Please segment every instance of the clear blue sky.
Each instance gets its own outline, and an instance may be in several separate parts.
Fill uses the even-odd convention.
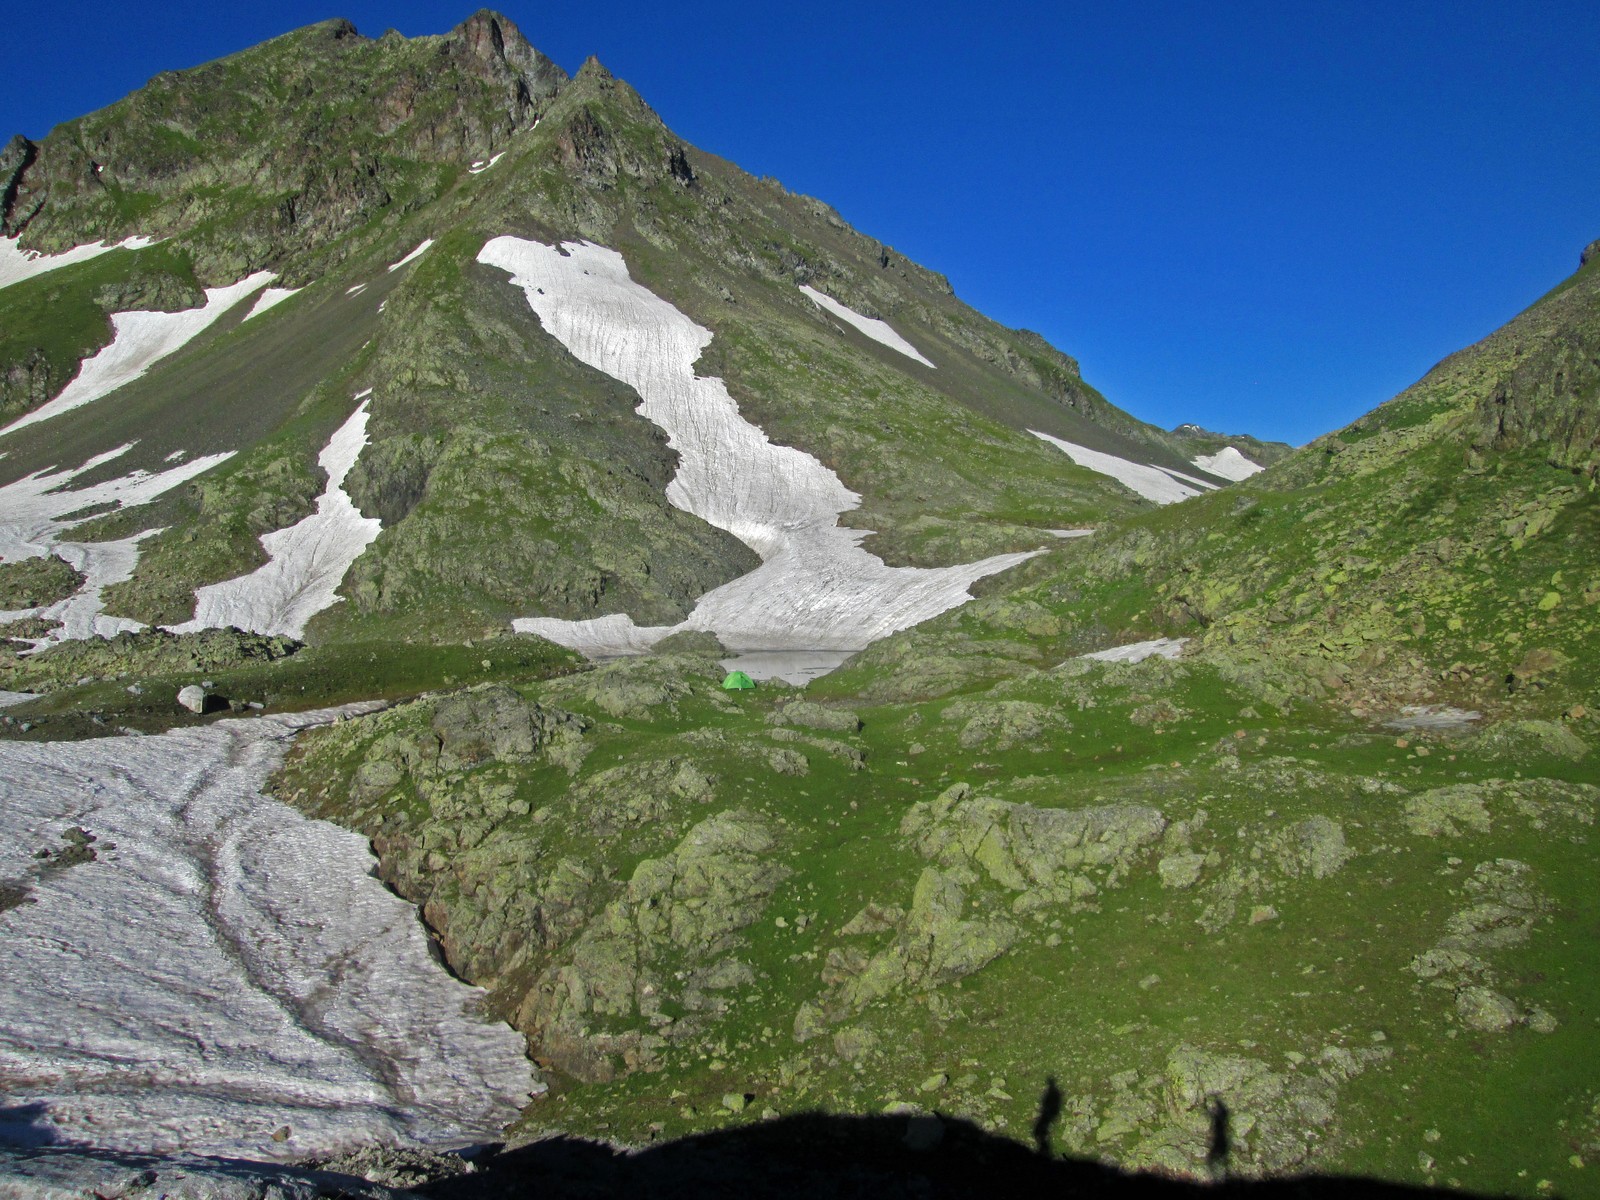
[[[1345,422],[1407,385],[1440,358],[1488,333],[1572,271],[1582,245],[1600,236],[1600,70],[1600,5],[1593,1],[1308,3],[910,3],[623,0],[565,5],[503,2],[531,40],[570,71],[595,52],[691,142],[830,202],[853,224],[950,278],[963,299],[1005,323],[1035,328],[1082,361],[1085,377],[1134,414],[1169,427],[1181,421],[1299,443]],[[280,4],[60,2],[46,10],[0,0],[3,27],[20,36],[0,77],[0,130],[42,136],[54,123],[111,102],[162,69],[194,65],[314,20],[346,15],[367,35],[442,33],[467,15],[469,0],[284,0]]]

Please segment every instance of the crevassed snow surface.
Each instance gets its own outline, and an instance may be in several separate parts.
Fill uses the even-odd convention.
[[[389,266],[387,270],[392,272],[420,257],[434,244],[434,238],[428,238],[419,244],[416,248],[401,259]]]
[[[242,319],[241,323],[265,312],[298,293],[304,288],[287,288],[267,287],[257,299],[255,303]]]
[[[90,403],[145,374],[156,362],[180,349],[241,300],[276,277],[272,271],[260,271],[224,288],[206,289],[206,304],[196,308],[177,312],[129,312],[112,314],[113,341],[93,356],[84,360],[76,377],[51,401],[0,430],[0,436]]]
[[[363,517],[342,485],[366,441],[369,400],[364,399],[330,439],[317,460],[328,475],[328,483],[317,501],[316,511],[292,526],[262,535],[260,540],[270,560],[252,573],[198,589],[195,618],[169,628],[177,634],[231,626],[262,634],[281,634],[299,638],[309,618],[343,599],[335,593],[350,566],[382,531],[379,519]]]
[[[23,251],[19,247],[20,236],[7,239],[0,237],[0,289],[61,267],[88,260],[115,249],[138,250],[154,244],[156,239],[134,236],[115,244],[102,242],[77,246],[55,255],[47,255],[34,251]]]
[[[1078,465],[1114,478],[1141,496],[1160,504],[1168,504],[1201,494],[1197,489],[1179,481],[1163,470],[1090,449],[1036,430],[1028,430],[1035,436],[1057,447]]]
[[[457,1144],[492,1138],[536,1088],[520,1035],[475,1013],[483,992],[458,983],[433,961],[417,911],[379,882],[366,838],[301,814],[259,792],[298,729],[362,707],[224,722],[149,737],[0,745],[0,876],[28,887],[33,901],[0,914],[0,1071],[9,1107],[45,1106],[33,1132],[110,1149],[284,1157],[327,1151],[367,1139]],[[76,826],[95,838],[96,861],[54,869],[31,856]],[[293,1136],[279,1145],[270,1134],[287,1124]]]
[[[35,472],[0,488],[0,562],[9,563],[56,554],[87,576],[77,594],[50,606],[0,612],[0,623],[32,616],[64,623],[34,645],[39,648],[58,642],[145,628],[140,622],[103,615],[102,588],[129,579],[138,560],[138,541],[160,531],[152,529],[118,541],[75,543],[62,539],[71,528],[100,514],[64,519],[77,511],[114,502],[121,509],[145,504],[232,456],[232,452],[203,456],[155,474],[140,470],[104,482],[74,489],[68,486],[74,478],[98,468],[131,449],[131,443],[94,457],[73,470]]]
[[[867,317],[854,311],[831,297],[807,285],[801,285],[799,289],[820,307],[854,327],[867,337],[931,368],[938,368],[884,321]]]
[[[1186,638],[1174,639],[1161,638],[1153,640],[1129,644],[1083,655],[1078,657],[1091,660],[1125,663],[1137,663],[1153,656],[1176,660],[1180,655],[1184,644],[1190,640]]]
[[[1226,446],[1215,455],[1207,456],[1196,456],[1192,461],[1207,472],[1232,481],[1241,481],[1265,469],[1260,465],[1247,458],[1231,445]]]
[[[489,240],[477,260],[509,271],[546,329],[580,360],[633,387],[643,399],[639,412],[666,431],[680,458],[677,473],[665,492],[671,503],[740,538],[763,558],[762,567],[702,596],[687,620],[674,627],[638,627],[624,614],[580,622],[543,618],[518,618],[513,626],[590,654],[640,652],[677,629],[714,631],[732,649],[854,650],[967,601],[970,583],[1027,559],[1032,553],[1007,554],[948,569],[891,568],[858,546],[866,531],[838,528],[837,514],[856,507],[861,499],[815,458],[798,450],[772,444],[760,428],[744,419],[719,377],[696,377],[692,367],[713,334],[631,279],[618,252],[588,242],[565,244],[566,255],[543,243],[507,236]]]

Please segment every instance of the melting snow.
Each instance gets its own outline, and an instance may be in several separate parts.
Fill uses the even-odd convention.
[[[149,530],[118,541],[83,543],[61,541],[61,534],[101,513],[71,517],[81,510],[107,505],[123,509],[145,504],[232,456],[232,452],[204,456],[155,474],[138,470],[112,480],[75,489],[65,487],[70,481],[99,467],[131,449],[131,443],[94,457],[72,471],[35,472],[0,488],[0,562],[9,563],[56,554],[87,576],[76,595],[50,606],[0,612],[0,623],[32,616],[64,623],[34,645],[41,647],[57,642],[144,628],[142,623],[103,615],[102,588],[129,579],[138,559],[138,542],[160,530]]]
[[[1173,478],[1172,474],[1155,467],[1137,463],[1106,453],[1092,450],[1036,430],[1029,430],[1033,435],[1054,445],[1065,453],[1078,465],[1114,478],[1141,496],[1160,504],[1174,503],[1201,493]]]
[[[0,876],[28,887],[33,902],[0,914],[0,1072],[12,1110],[43,1106],[28,1135],[119,1150],[295,1157],[371,1140],[457,1144],[494,1138],[535,1089],[520,1034],[476,1015],[484,993],[454,981],[434,962],[416,910],[381,884],[366,838],[305,816],[259,792],[298,729],[364,707],[228,721],[153,737],[0,744]],[[76,827],[95,837],[96,860],[58,869],[32,856]],[[277,1145],[270,1134],[287,1124],[293,1136]]]
[[[387,268],[390,273],[420,257],[434,244],[434,238],[429,238],[421,242],[417,247],[404,257]]]
[[[1475,711],[1468,711],[1442,705],[1402,706],[1400,717],[1383,723],[1386,727],[1403,730],[1420,728],[1431,729],[1472,729],[1471,723],[1481,719],[1482,713]]]
[[[864,316],[847,307],[828,295],[806,285],[801,285],[799,289],[820,307],[854,327],[867,337],[931,368],[937,367],[884,321]]]
[[[268,287],[262,293],[241,322],[246,321],[267,311],[301,291],[304,288],[286,288]]]
[[[505,156],[506,151],[495,155],[487,161],[481,160],[474,162],[469,168],[469,173],[475,175],[484,171],[492,167]]]
[[[1047,532],[1059,538],[1066,539],[1090,536],[1095,532],[1095,528],[1077,528],[1073,529],[1046,529]]]
[[[623,613],[582,622],[520,617],[513,626],[591,654],[639,652],[676,629],[711,630],[736,649],[853,650],[968,601],[970,583],[1032,557],[1024,552],[942,569],[891,568],[858,546],[866,531],[838,528],[837,515],[858,505],[860,498],[811,455],[771,443],[762,430],[744,419],[719,377],[696,377],[692,367],[713,334],[631,279],[619,253],[587,242],[565,244],[566,255],[536,241],[501,236],[486,243],[477,260],[509,271],[546,329],[582,361],[632,386],[643,399],[639,412],[666,431],[681,460],[666,495],[671,503],[738,537],[763,557],[762,567],[702,596],[688,620],[674,627],[638,627]]]
[[[379,519],[362,517],[342,484],[365,444],[369,388],[358,397],[362,402],[331,438],[317,460],[328,475],[327,485],[318,499],[316,511],[293,526],[262,535],[260,540],[270,560],[252,573],[197,590],[196,615],[191,621],[169,627],[176,634],[232,626],[258,633],[300,637],[309,618],[343,599],[335,593],[350,566],[382,531]]]
[[[838,668],[852,653],[847,651],[790,650],[786,651],[757,651],[721,660],[721,664],[726,671],[742,670],[756,683],[777,678],[796,686],[801,686]]]
[[[54,399],[1,430],[0,436],[90,403],[143,375],[158,361],[183,347],[242,299],[276,277],[271,271],[259,271],[226,288],[207,289],[204,306],[174,313],[156,312],[112,313],[113,341],[93,356],[84,360],[76,377]]]
[[[115,249],[139,250],[155,243],[156,239],[134,236],[115,244],[102,242],[77,246],[55,255],[45,255],[35,251],[24,251],[19,248],[20,235],[9,239],[0,238],[0,289],[61,267],[88,260]]]
[[[1154,655],[1169,659],[1177,659],[1180,655],[1184,644],[1190,640],[1186,638],[1174,639],[1160,638],[1154,640],[1128,644],[1079,656],[1085,659],[1111,662],[1138,663]]]
[[[1265,469],[1260,465],[1247,458],[1235,448],[1227,445],[1215,455],[1207,456],[1196,456],[1193,460],[1196,465],[1211,474],[1233,481],[1241,481]]]

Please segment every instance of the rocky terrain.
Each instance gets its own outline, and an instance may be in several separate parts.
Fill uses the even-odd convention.
[[[658,1177],[665,1195],[705,1188],[696,1154],[743,1181],[756,1159],[813,1182],[793,1147],[834,1146],[841,1180],[916,1194],[969,1194],[991,1160],[1035,1191],[1325,1175],[1530,1196],[1581,1194],[1600,1154],[1600,981],[1592,953],[1600,573],[1600,269],[1593,256],[1528,311],[1356,422],[1301,447],[1143,423],[1106,402],[1062,351],[966,308],[944,279],[847,224],[833,209],[689,146],[593,58],[571,78],[488,11],[437,38],[368,37],[329,21],[203,67],[166,73],[120,103],[4,152],[0,397],[7,420],[40,414],[146,316],[191,314],[261,272],[238,301],[83,405],[0,431],[0,743],[71,762],[71,743],[382,700],[301,732],[266,787],[274,802],[361,836],[385,885],[416,907],[437,956],[527,1048],[539,1085],[494,1156],[319,1143],[287,1126],[233,1152],[301,1167],[221,1166],[209,1187],[284,1191],[424,1189],[439,1196]],[[602,265],[656,324],[615,317],[624,332],[695,331],[697,360],[663,341],[655,356],[734,414],[806,487],[838,498],[810,532],[869,552],[837,562],[970,572],[930,618],[893,622],[804,689],[767,677],[747,691],[721,686],[741,651],[816,651],[814,642],[727,643],[716,620],[597,662],[526,630],[678,626],[714,591],[783,567],[787,544],[751,517],[771,493],[691,398],[661,428],[657,375],[616,365],[571,329],[553,284]],[[251,578],[270,561],[336,576],[296,628],[202,629],[205,590]],[[73,820],[0,886],[0,937],[28,935],[43,880],[112,863],[89,852],[104,832]],[[98,1161],[100,1194],[133,1195],[173,1169],[120,1142]],[[292,550],[336,516],[376,536]],[[82,1181],[89,1166],[45,1148],[34,1171]],[[44,1129],[23,1106],[2,1131]]]

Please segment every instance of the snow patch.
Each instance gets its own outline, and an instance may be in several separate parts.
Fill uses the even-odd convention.
[[[298,729],[382,704],[225,722],[150,737],[0,744],[0,876],[27,887],[34,902],[0,914],[6,966],[0,973],[0,1068],[12,1111],[43,1108],[26,1132],[42,1139],[118,1150],[286,1158],[329,1152],[367,1140],[451,1144],[494,1139],[531,1092],[545,1089],[532,1078],[520,1034],[477,1015],[485,993],[452,980],[433,960],[417,911],[382,885],[366,838],[305,816],[259,791]],[[94,837],[95,860],[61,868],[32,857],[78,827]],[[293,1136],[275,1144],[270,1134],[287,1124]]]
[[[357,408],[332,436],[317,460],[329,477],[315,512],[290,527],[265,534],[259,539],[270,560],[251,574],[196,589],[196,615],[191,621],[168,627],[175,634],[231,626],[265,635],[282,634],[299,639],[309,618],[344,599],[335,592],[351,565],[382,531],[379,519],[362,517],[342,484],[366,443],[369,388]]]
[[[469,173],[475,175],[483,172],[491,168],[504,157],[506,152],[502,152],[486,160],[479,160],[474,162],[469,168]]]
[[[1168,467],[1157,466],[1157,469],[1178,480],[1189,483],[1206,490],[1218,490],[1219,485],[1195,477]]]
[[[1197,456],[1192,460],[1198,466],[1209,473],[1235,482],[1243,480],[1266,469],[1246,457],[1234,447],[1226,446],[1215,455],[1205,456]]]
[[[247,321],[267,311],[301,291],[304,288],[285,288],[269,287],[264,290],[250,310],[240,322]]]
[[[157,362],[182,348],[241,300],[276,277],[273,272],[261,270],[225,288],[206,289],[206,303],[200,307],[174,313],[154,312],[112,313],[113,341],[93,356],[84,360],[76,377],[54,399],[0,430],[0,436],[93,402],[145,374]]]
[[[1176,660],[1181,654],[1183,645],[1191,639],[1185,638],[1175,639],[1160,638],[1153,640],[1129,644],[1079,656],[1084,659],[1100,661],[1126,663],[1137,663],[1153,656]]]
[[[1085,537],[1091,535],[1095,532],[1095,528],[1075,528],[1073,529],[1049,529],[1045,531],[1056,537],[1066,539]]]
[[[620,253],[588,242],[552,246],[508,236],[489,240],[477,260],[507,270],[546,329],[580,360],[633,387],[643,399],[639,412],[665,430],[681,461],[666,493],[670,503],[736,536],[762,556],[762,567],[702,596],[688,619],[676,626],[638,627],[623,613],[585,621],[519,617],[512,625],[588,654],[638,653],[678,629],[715,631],[726,645],[743,649],[859,650],[873,641],[966,602],[970,583],[1030,558],[1036,552],[1007,554],[948,569],[891,568],[858,546],[868,531],[839,528],[837,514],[857,507],[861,499],[816,459],[794,448],[773,445],[762,430],[744,419],[720,378],[695,376],[692,366],[714,335],[630,278]]]
[[[1471,729],[1473,722],[1480,720],[1482,716],[1480,712],[1463,710],[1446,705],[1402,706],[1401,717],[1383,722],[1386,727],[1400,730],[1419,729]]]
[[[0,691],[0,708],[9,707],[39,698],[39,694],[22,692]]]
[[[799,289],[820,307],[854,327],[867,337],[931,368],[937,369],[935,365],[884,321],[867,317],[854,311],[831,297],[807,285],[801,285]]]
[[[852,653],[847,651],[792,650],[788,651],[757,651],[719,660],[726,671],[741,670],[756,682],[779,679],[799,687],[838,668]]]
[[[46,255],[39,252],[19,249],[20,235],[8,239],[0,238],[0,289],[43,273],[80,262],[87,261],[115,249],[138,250],[154,244],[157,239],[135,236],[114,244],[103,242],[77,246],[55,255]]]
[[[434,244],[434,238],[427,238],[403,258],[389,266],[387,270],[392,272],[420,257]]]
[[[1173,478],[1172,474],[1152,466],[1135,463],[1117,456],[1090,449],[1036,430],[1028,430],[1031,434],[1057,447],[1078,465],[1114,478],[1141,496],[1160,504],[1168,504],[1199,495],[1198,491]]]
[[[154,474],[141,470],[101,483],[69,490],[70,481],[115,459],[132,448],[132,443],[93,457],[75,470],[33,473],[0,488],[0,562],[9,563],[56,554],[87,576],[77,594],[50,606],[0,612],[0,624],[32,616],[63,623],[44,638],[31,640],[37,649],[61,642],[145,628],[140,622],[103,615],[102,589],[130,578],[138,559],[138,542],[161,531],[152,529],[116,541],[77,543],[62,540],[63,533],[103,513],[145,504],[233,456],[233,451],[204,456]],[[89,509],[88,515],[71,515]]]

